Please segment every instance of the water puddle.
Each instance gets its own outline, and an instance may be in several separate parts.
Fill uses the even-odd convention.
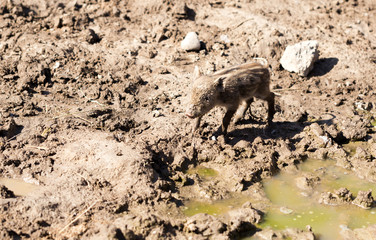
[[[351,142],[343,145],[344,150],[349,153],[350,156],[352,156],[356,153],[356,149],[359,147],[366,149],[367,149],[368,145],[368,143],[367,142],[359,141],[354,141],[356,142]]]
[[[207,180],[208,179],[218,176],[218,172],[216,170],[209,168],[201,166],[198,166],[198,167],[187,170],[187,173],[190,174],[197,174],[202,178]]]
[[[335,166],[335,162],[330,160],[325,161],[310,159],[301,164],[299,167],[302,172],[310,172],[321,171],[321,180],[318,186],[314,188],[315,192],[314,194],[307,196],[302,195],[303,191],[296,186],[296,181],[297,175],[282,173],[274,177],[263,182],[266,193],[272,204],[263,221],[259,226],[260,228],[270,227],[274,229],[284,229],[288,227],[303,229],[309,224],[312,228],[314,233],[319,235],[319,240],[340,239],[339,233],[342,225],[346,225],[350,228],[358,228],[365,227],[371,224],[376,224],[376,209],[366,210],[351,204],[333,206],[318,204],[319,193],[332,192],[342,187],[346,187],[353,195],[357,195],[359,190],[365,191],[372,189],[372,193],[376,193],[376,184],[360,179],[351,172],[340,167]]]
[[[10,190],[17,196],[25,196],[36,190],[39,186],[34,184],[28,183],[24,181],[19,179],[1,178],[0,179],[0,184],[5,186]]]
[[[191,200],[185,203],[185,205],[182,209],[183,213],[187,216],[192,216],[199,213],[206,213],[215,216],[225,213],[235,208],[239,207],[247,201],[247,199],[239,194],[237,194],[238,196],[223,200],[219,200],[212,202],[206,202]],[[202,166],[197,166],[197,167],[187,170],[186,174],[196,174],[205,181],[209,181],[212,180],[218,176],[218,172],[216,170]]]
[[[212,203],[206,202],[194,201],[190,201],[186,203],[184,208],[183,209],[183,213],[187,216],[192,216],[199,213],[206,213],[215,216],[226,213],[227,212],[233,209],[238,208],[244,204],[245,202],[249,201],[249,199],[239,194],[239,196],[234,196],[230,198],[222,200],[218,200]]]
[[[277,230],[282,230],[286,228],[291,228],[306,229],[307,225],[311,226],[312,230],[320,240],[324,240],[341,239],[340,235],[341,227],[346,226],[352,229],[366,227],[372,224],[376,224],[376,207],[366,210],[352,204],[335,205],[335,206],[320,204],[319,199],[322,193],[331,192],[333,193],[340,188],[346,187],[352,194],[354,199],[359,191],[365,191],[372,190],[373,195],[376,199],[376,184],[361,179],[355,176],[353,172],[337,166],[333,160],[323,160],[309,159],[298,166],[299,170],[299,174],[281,173],[273,177],[262,182],[266,195],[270,201],[270,205],[263,220],[258,226],[260,228],[271,228]],[[186,216],[192,216],[198,213],[205,213],[216,216],[222,214],[239,207],[246,202],[253,200],[239,194],[228,199],[211,202],[188,201],[182,209]],[[313,176],[319,176],[320,180],[316,184],[312,190],[303,190],[297,187],[297,177],[310,175]],[[219,177],[218,172],[212,169],[202,167],[199,167],[189,170],[189,174],[198,174],[200,177],[209,181]],[[362,143],[351,143],[346,150],[353,153],[357,147],[362,145]],[[254,239],[252,236],[244,239]]]

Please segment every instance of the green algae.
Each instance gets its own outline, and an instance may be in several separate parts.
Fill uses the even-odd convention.
[[[215,216],[223,214],[233,209],[241,207],[245,202],[249,199],[244,196],[234,196],[232,197],[227,199],[214,201],[215,202],[212,202],[190,201],[186,203],[184,208],[183,209],[184,214],[187,216],[192,216],[199,213],[206,213]]]
[[[218,172],[216,170],[209,168],[201,166],[198,166],[198,167],[190,169],[186,172],[189,174],[197,174],[202,178],[206,179],[211,178],[218,176]]]
[[[308,159],[298,166],[299,170],[298,174],[285,173],[281,173],[273,177],[262,182],[267,198],[271,201],[262,222],[256,227],[263,228],[271,228],[277,230],[282,230],[288,228],[296,228],[304,230],[309,225],[315,234],[321,240],[340,239],[340,235],[341,227],[346,226],[352,229],[365,227],[376,223],[376,209],[372,209],[366,210],[351,204],[332,206],[321,204],[318,202],[321,193],[329,192],[334,192],[338,189],[344,187],[350,190],[354,198],[358,193],[358,191],[366,191],[371,189],[375,194],[376,190],[376,184],[358,178],[352,171],[336,166],[334,160],[324,160]],[[239,194],[228,199],[204,202],[193,200],[187,201],[182,209],[186,216],[192,216],[199,213],[205,213],[216,216],[223,214],[233,209],[240,208],[245,202],[253,200]],[[311,192],[303,191],[296,186],[296,178],[308,173],[319,176],[320,180]],[[221,178],[217,171],[200,166],[188,171],[189,174],[197,174],[206,181]],[[355,151],[358,146],[364,147],[364,142],[356,142],[346,146],[347,152]],[[253,239],[251,236],[243,239]]]
[[[342,225],[348,226],[350,228],[358,228],[367,226],[371,224],[376,224],[376,209],[365,210],[353,205],[349,204],[334,206],[323,205],[318,203],[318,196],[317,192],[333,192],[337,189],[344,187],[348,189],[355,195],[361,190],[365,191],[371,189],[376,192],[376,185],[364,180],[359,179],[351,172],[335,165],[335,161],[327,160],[326,161],[310,159],[298,166],[302,172],[309,172],[322,171],[320,184],[315,188],[316,194],[305,196],[302,191],[296,186],[295,181],[296,175],[286,173],[282,173],[274,177],[263,182],[266,194],[272,203],[263,221],[259,226],[261,228],[269,227],[275,229],[295,228],[306,229],[307,225],[311,226],[314,233],[319,235],[321,240],[340,239],[339,233]],[[281,208],[286,208],[290,210],[291,214],[286,214],[281,212]]]

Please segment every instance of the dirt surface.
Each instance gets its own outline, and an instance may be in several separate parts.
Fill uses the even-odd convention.
[[[372,0],[304,1],[274,1],[251,0],[221,1],[165,1],[98,1],[78,0],[72,1],[0,0],[0,177],[21,179],[41,186],[26,197],[15,197],[2,185],[0,212],[1,223],[0,238],[71,239],[231,239],[256,233],[264,239],[284,238],[313,239],[313,232],[288,229],[283,232],[257,229],[255,224],[261,221],[268,203],[260,181],[280,171],[292,171],[307,157],[336,159],[338,165],[352,170],[362,178],[376,183],[376,135],[374,129],[376,113],[375,73],[376,63],[376,2]],[[200,132],[192,137],[191,130],[193,122],[184,116],[193,70],[197,64],[206,74],[226,67],[251,61],[253,57],[265,57],[270,65],[272,91],[276,93],[276,112],[272,128],[265,128],[267,109],[263,100],[252,103],[252,113],[256,118],[247,117],[237,125],[230,125],[227,139],[217,134],[224,111],[217,107],[203,118]],[[306,78],[285,71],[278,62],[286,46],[304,40],[315,40],[319,42],[320,57],[313,70]],[[245,205],[222,216],[201,214],[186,218],[181,209],[188,200],[211,201],[233,197],[238,194],[249,199]],[[202,43],[200,52],[185,52],[179,47],[186,33],[196,31]],[[186,170],[199,164],[216,170],[221,178],[206,182],[198,175],[188,174]],[[368,142],[353,153],[343,150],[343,143],[360,140]],[[365,236],[375,227],[346,231],[346,237]]]

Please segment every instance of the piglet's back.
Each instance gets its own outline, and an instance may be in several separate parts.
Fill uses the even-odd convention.
[[[226,69],[219,71],[212,75],[213,78],[223,78],[223,87],[225,91],[229,91],[230,94],[234,94],[238,93],[241,95],[240,98],[247,98],[251,96],[258,97],[259,94],[264,95],[264,89],[269,89],[270,80],[270,76],[268,68],[266,66],[256,62],[252,63],[248,63],[236,66]]]
[[[246,63],[221,70],[214,73],[213,76],[217,76],[230,74],[239,71],[247,71],[260,69],[267,68],[267,66],[261,64],[261,63],[256,62],[252,62],[250,63]]]

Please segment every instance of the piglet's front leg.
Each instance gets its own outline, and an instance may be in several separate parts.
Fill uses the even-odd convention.
[[[201,120],[202,117],[200,116],[201,117],[197,117],[195,120],[193,127],[193,132],[194,132],[199,128]]]
[[[227,134],[227,130],[230,122],[231,122],[231,118],[232,118],[236,111],[237,110],[229,109],[228,109],[223,119],[222,127],[222,131],[225,136]]]

